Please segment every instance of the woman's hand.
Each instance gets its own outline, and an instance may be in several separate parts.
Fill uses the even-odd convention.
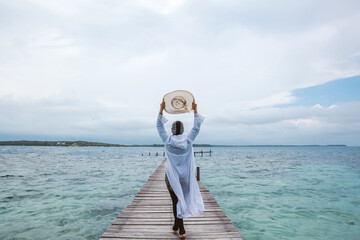
[[[165,105],[164,98],[162,102],[160,105],[160,110],[159,114],[163,114],[163,110],[165,109]]]
[[[195,103],[195,99],[192,103],[192,110],[193,108],[195,115],[197,112],[197,104]]]

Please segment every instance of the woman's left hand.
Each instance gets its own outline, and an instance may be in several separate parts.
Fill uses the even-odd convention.
[[[162,114],[164,109],[165,109],[165,103],[164,98],[162,102],[160,105],[160,112],[158,113]]]

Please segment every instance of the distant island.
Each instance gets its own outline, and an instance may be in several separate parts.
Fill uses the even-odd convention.
[[[0,141],[0,147],[1,145],[22,146],[93,146],[112,147],[121,147],[124,145],[105,143],[96,142],[78,141],[34,141],[22,140],[20,141]]]
[[[40,141],[23,140],[19,141],[0,141],[0,146],[56,146],[71,147],[69,146],[76,147],[163,147],[163,144],[136,144],[132,145],[118,144],[103,143],[99,142],[77,141]],[[194,144],[193,147],[324,147],[328,146],[335,147],[345,147],[348,145],[343,144],[321,145],[223,145],[201,144]]]
[[[77,141],[34,141],[22,140],[20,141],[0,141],[0,146],[57,146],[70,147],[68,146],[77,147],[162,147],[165,145],[161,144],[150,144],[152,145],[144,144],[129,145],[117,144],[103,143],[99,142]],[[212,147],[212,145],[208,144],[194,144],[194,147]]]

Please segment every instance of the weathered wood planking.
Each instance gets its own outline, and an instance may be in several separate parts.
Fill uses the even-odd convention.
[[[172,202],[164,181],[165,173],[166,160],[164,160],[145,184],[142,189],[138,192],[134,199],[117,218],[106,232],[101,236],[100,240],[133,239],[178,239],[178,235],[171,234],[171,228],[174,221],[172,210]],[[224,213],[218,204],[201,182],[198,182],[205,206],[205,211],[201,216],[184,219],[184,223],[187,237],[186,239],[242,239],[237,229],[232,224],[230,220]]]

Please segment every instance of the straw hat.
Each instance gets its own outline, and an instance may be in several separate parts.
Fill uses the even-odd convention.
[[[193,111],[192,110],[192,102],[194,101],[194,97],[193,94],[185,90],[177,90],[167,94],[163,97],[165,104],[165,111],[170,114],[179,114],[189,112]]]

